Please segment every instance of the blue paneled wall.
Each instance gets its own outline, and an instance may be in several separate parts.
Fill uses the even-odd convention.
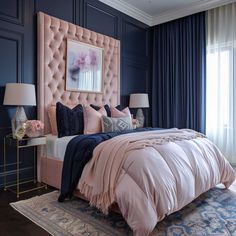
[[[115,38],[121,40],[121,102],[124,106],[128,104],[129,93],[138,92],[145,92],[149,91],[149,80],[151,71],[150,54],[150,38],[148,26],[96,0],[4,0],[0,0],[0,188],[3,184],[3,137],[11,131],[10,126],[10,119],[16,110],[11,107],[2,106],[4,96],[5,84],[9,82],[14,82],[37,83],[37,41],[36,34],[37,30],[36,25],[36,12],[41,11],[54,16],[95,31]],[[32,165],[33,163],[31,151],[25,151],[22,155],[21,163],[22,175],[23,178],[28,178],[32,176]],[[12,151],[8,157],[8,177],[9,181],[14,181],[15,177],[15,164],[14,151]],[[29,119],[36,118],[36,108],[27,108],[26,111]]]

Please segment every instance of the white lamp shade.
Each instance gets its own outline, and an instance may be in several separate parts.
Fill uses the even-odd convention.
[[[129,107],[132,108],[147,108],[149,107],[149,103],[148,94],[144,93],[139,93],[135,94],[131,94],[130,96]]]
[[[33,84],[15,83],[7,83],[6,86],[4,100],[3,104],[5,105],[24,106],[35,106],[36,104],[35,87]]]

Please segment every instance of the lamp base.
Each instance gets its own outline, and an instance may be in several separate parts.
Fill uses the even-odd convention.
[[[24,108],[21,106],[19,107],[17,107],[16,110],[15,114],[11,121],[12,129],[12,134],[13,138],[17,139],[15,134],[17,127],[21,126],[23,123],[27,121],[27,116],[26,116]]]
[[[143,112],[141,108],[140,107],[137,111],[136,116],[136,118],[139,122],[139,127],[143,127],[144,125],[145,118]]]

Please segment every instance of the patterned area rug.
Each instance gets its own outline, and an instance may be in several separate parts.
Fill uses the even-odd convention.
[[[107,217],[94,208],[89,206],[87,202],[77,199],[63,203],[57,203],[58,194],[58,190],[50,193],[14,203],[11,203],[11,206],[28,218],[43,228],[51,234],[56,236],[71,235],[75,236],[86,235],[92,236],[119,235],[133,235],[128,226],[120,215],[111,212]],[[157,225],[151,236],[183,236],[187,235],[196,236],[236,236],[236,194],[231,191],[218,188],[214,188],[199,197],[193,202],[178,212],[174,213],[170,215]]]

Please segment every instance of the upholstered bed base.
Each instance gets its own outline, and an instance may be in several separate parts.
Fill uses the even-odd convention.
[[[52,157],[41,157],[41,180],[48,185],[53,187],[57,189],[60,189],[61,185],[61,180],[63,164],[63,161],[58,160]],[[88,199],[80,193],[80,192],[78,189],[74,191],[74,196],[78,197],[84,200],[88,201]],[[120,211],[118,206],[117,203],[115,203],[111,206],[111,210],[115,212],[120,214]]]
[[[60,189],[61,185],[61,178],[63,165],[63,161],[58,160],[52,157],[41,157],[41,179],[42,181],[50,186],[57,188],[55,189]],[[82,198],[82,199],[87,200],[79,191],[80,190],[75,190],[74,193],[75,196]]]
[[[63,165],[63,162],[54,158],[50,157],[41,157],[41,172],[42,182],[43,182],[58,189],[60,189],[61,185],[61,177]]]

